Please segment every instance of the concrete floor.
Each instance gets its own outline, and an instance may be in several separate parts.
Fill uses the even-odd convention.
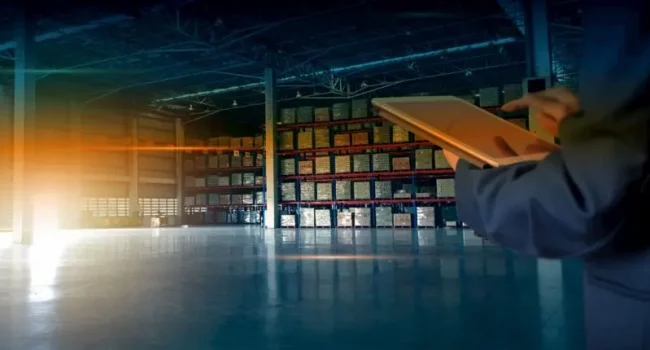
[[[152,229],[58,232],[58,239],[43,237],[32,247],[11,245],[0,235],[0,349],[356,349],[554,349],[583,349],[580,269],[576,263],[539,262],[484,243],[467,230],[338,230],[279,230],[266,232],[260,228],[240,226],[192,229]]]

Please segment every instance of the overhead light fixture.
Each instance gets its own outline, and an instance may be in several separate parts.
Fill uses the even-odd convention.
[[[192,104],[190,104],[189,107],[189,111],[193,111],[194,109]]]
[[[368,86],[367,82],[366,81],[362,81],[361,85],[359,86],[362,88],[367,88]]]
[[[302,97],[301,93],[299,92],[301,91],[297,91],[296,98],[298,98]]]
[[[233,107],[238,106],[236,99],[235,101],[234,99],[232,105]]]

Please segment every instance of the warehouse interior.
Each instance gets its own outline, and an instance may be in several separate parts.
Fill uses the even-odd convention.
[[[580,1],[570,0],[403,1],[369,0],[314,2],[220,3],[204,0],[135,0],[124,4],[54,1],[41,4],[3,4],[0,31],[0,314],[2,349],[116,348],[123,349],[166,348],[218,349],[261,348],[415,348],[584,349],[580,264],[573,261],[547,261],[519,255],[477,237],[455,212],[453,173],[438,147],[377,116],[370,102],[375,97],[454,95],[529,130],[542,134],[528,112],[504,113],[500,106],[527,93],[558,85],[576,89],[581,38]]]

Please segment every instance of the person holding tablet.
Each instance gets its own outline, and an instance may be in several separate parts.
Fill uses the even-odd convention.
[[[460,218],[478,233],[506,247],[539,257],[557,259],[579,257],[583,259],[585,271],[585,317],[588,349],[650,349],[650,213],[647,208],[650,201],[650,1],[584,1],[583,16],[584,31],[583,60],[581,64],[579,97],[565,89],[551,90],[529,95],[506,105],[504,109],[534,108],[541,123],[560,137],[561,149],[552,152],[541,161],[530,161],[489,169],[480,169],[446,151],[448,161],[456,171],[456,198]],[[503,140],[503,152],[508,153],[507,140]]]

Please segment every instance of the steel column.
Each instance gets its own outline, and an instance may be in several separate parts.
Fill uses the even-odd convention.
[[[140,217],[139,196],[139,166],[138,161],[139,153],[137,148],[139,144],[138,135],[138,124],[139,118],[136,116],[131,119],[130,124],[130,137],[131,139],[129,153],[129,205],[132,218]]]
[[[11,95],[5,86],[0,86],[0,193],[3,193],[0,197],[0,232],[5,231],[12,231],[12,213],[13,209],[12,194],[13,145],[12,141],[13,137],[12,114],[11,107],[13,104],[10,98]]]
[[[265,68],[265,142],[266,162],[265,167],[266,199],[265,224],[266,228],[277,228],[279,223],[278,200],[278,170],[276,132],[276,126],[278,117],[278,113],[276,93],[276,76],[273,68]]]
[[[175,169],[176,187],[177,209],[177,224],[183,224],[184,212],[183,205],[184,201],[183,192],[184,181],[183,166],[183,152],[181,149],[185,143],[184,130],[181,118],[175,118],[175,142],[177,149],[175,152]]]
[[[74,101],[71,101],[69,107],[69,139],[71,153],[70,156],[70,167],[68,175],[68,182],[70,199],[68,203],[67,212],[66,216],[67,220],[66,226],[73,228],[77,228],[81,227],[81,214],[83,203],[82,204],[83,197],[82,193],[83,183],[83,160],[82,151],[81,110],[80,105]]]
[[[548,8],[546,0],[527,0],[526,13],[526,34],[528,46],[528,70],[529,76],[540,77],[551,77],[552,72],[551,57],[550,38],[548,20]]]

